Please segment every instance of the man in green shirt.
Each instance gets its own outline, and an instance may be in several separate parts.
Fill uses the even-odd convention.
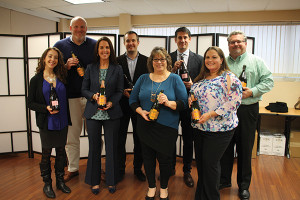
[[[237,112],[239,123],[238,127],[236,128],[234,136],[223,156],[221,160],[221,168],[220,189],[227,187],[231,187],[231,179],[234,155],[234,145],[236,145],[236,151],[238,156],[237,175],[237,183],[239,187],[239,195],[240,199],[249,199],[250,196],[249,189],[252,174],[251,165],[252,150],[254,142],[256,127],[259,111],[259,106],[258,101],[262,100],[262,95],[270,91],[274,85],[272,74],[262,59],[252,54],[246,52],[247,44],[247,39],[244,33],[240,31],[232,31],[227,38],[229,49],[229,55],[226,60],[231,71],[239,77],[243,71],[243,67],[246,75],[246,87],[243,87],[243,95],[242,103]]]

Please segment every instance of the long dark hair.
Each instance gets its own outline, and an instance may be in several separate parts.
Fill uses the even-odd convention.
[[[58,53],[58,62],[53,71],[55,75],[59,80],[65,84],[66,84],[67,70],[64,65],[65,65],[64,61],[63,60],[63,56],[61,52],[58,48],[54,47],[49,47],[44,51],[42,55],[39,59],[37,68],[36,69],[36,75],[37,73],[41,73],[44,71],[45,67],[45,61],[44,61],[47,55],[47,54],[50,50],[54,50],[55,51]]]
[[[199,74],[194,80],[194,82],[196,82],[203,79],[209,75],[211,73],[205,65],[205,61],[207,52],[211,50],[212,50],[216,51],[221,59],[223,59],[223,61],[220,68],[218,72],[218,75],[220,75],[225,71],[230,71],[229,67],[228,66],[223,52],[222,49],[216,46],[210,46],[205,52],[204,57],[204,61]]]
[[[110,50],[110,54],[109,59],[110,64],[118,64],[116,58],[115,52],[111,41],[109,38],[104,36],[99,39],[98,40],[95,47],[94,53],[95,59],[95,63],[100,62],[100,58],[98,53],[99,45],[101,41],[105,41],[108,42]]]

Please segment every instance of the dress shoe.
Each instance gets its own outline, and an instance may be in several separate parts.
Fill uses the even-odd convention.
[[[95,189],[91,188],[92,193],[96,195],[99,193],[100,189],[99,187],[97,188],[93,188]]]
[[[160,200],[169,200],[168,195],[168,188],[166,189],[167,191],[166,190],[167,194],[167,197],[162,198],[161,195],[162,190],[161,188],[160,195]]]
[[[58,189],[62,191],[64,193],[71,193],[71,189],[67,186],[66,186],[64,182],[60,181],[59,183],[58,181],[56,185],[57,189]]]
[[[191,177],[190,173],[184,173],[184,180],[185,184],[189,187],[193,187],[194,186],[194,182],[192,176]]]
[[[66,176],[64,178],[64,182],[67,182],[76,176],[80,175],[79,174],[79,171],[78,170],[74,172],[71,172],[67,171]]]
[[[43,191],[48,198],[56,198],[56,196],[54,192],[51,184],[47,183],[45,183],[43,190]]]
[[[142,171],[140,170],[138,171],[134,171],[134,175],[136,176],[139,181],[145,182],[146,181],[146,177]]]
[[[148,188],[148,192],[145,198],[145,200],[154,200],[155,198],[155,196],[156,188]],[[155,194],[154,195],[153,197],[149,197],[148,195],[149,191],[150,193],[151,194]],[[150,190],[152,191],[150,192],[149,190]],[[153,193],[153,192],[154,192],[155,193]]]
[[[160,196],[160,200],[169,200],[169,198],[168,197],[164,198],[161,198]]]
[[[249,190],[245,189],[243,190],[239,190],[239,195],[240,199],[245,200],[249,199],[250,197],[250,195]]]
[[[111,194],[115,193],[116,189],[116,186],[108,186],[108,189]]]
[[[155,195],[154,197],[150,197],[146,195],[145,200],[154,200],[155,199]]]
[[[221,183],[219,186],[219,190],[233,186],[230,184],[232,183]]]

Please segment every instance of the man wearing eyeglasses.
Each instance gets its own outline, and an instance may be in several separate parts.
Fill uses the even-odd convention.
[[[190,89],[194,79],[199,75],[200,71],[203,61],[203,57],[193,52],[189,48],[189,44],[191,41],[191,34],[189,30],[185,27],[181,27],[176,30],[175,35],[175,42],[177,45],[177,50],[171,53],[170,54],[172,61],[172,72],[178,74],[182,63],[185,65],[188,71],[189,81],[183,81],[188,93]],[[194,187],[194,182],[192,176],[190,175],[191,171],[191,165],[193,158],[193,129],[191,125],[191,117],[189,108],[184,110],[180,112],[180,118],[182,131],[183,145],[183,161],[184,167],[183,165],[184,180],[185,184],[189,187]],[[174,168],[173,175],[175,174],[176,154],[176,148],[174,151],[174,158],[173,162]]]
[[[240,199],[250,199],[250,194],[249,189],[252,173],[251,166],[252,150],[255,138],[256,127],[259,111],[259,106],[258,101],[262,100],[262,95],[270,91],[274,85],[272,74],[262,59],[250,53],[246,52],[247,44],[247,38],[243,32],[239,31],[233,31],[227,38],[229,49],[229,55],[226,60],[231,71],[239,77],[244,71],[246,75],[246,87],[243,87],[243,95],[242,103],[236,112],[239,120],[239,124],[235,131],[233,138],[221,160],[221,177],[219,190],[227,187],[231,187],[231,179],[234,155],[234,145],[236,145],[237,159],[237,182],[239,189],[239,195]]]
[[[136,113],[130,108],[129,103],[130,92],[131,92],[133,86],[139,77],[143,74],[148,73],[147,66],[147,57],[138,52],[139,38],[136,32],[132,31],[128,31],[124,36],[124,44],[126,49],[125,53],[117,58],[118,63],[122,66],[124,75],[124,90],[123,95],[120,101],[121,109],[122,107],[123,116],[121,120],[120,128],[118,138],[118,148],[120,176],[119,181],[123,180],[125,173],[126,151],[126,143],[128,127],[130,119],[131,119],[133,131],[134,153],[134,158],[133,162],[134,168],[134,173],[138,180],[143,181],[147,180],[145,176],[141,169],[143,164],[143,160],[141,150],[141,145],[138,137],[136,133],[136,129],[137,117]]]

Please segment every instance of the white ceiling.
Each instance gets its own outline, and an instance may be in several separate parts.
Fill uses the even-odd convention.
[[[132,15],[150,15],[165,14],[188,13],[219,12],[251,11],[282,10],[289,10],[300,9],[300,0],[108,0],[104,3],[99,3],[76,5],[71,4],[62,0],[0,0],[0,7],[6,8],[55,21],[59,21],[59,18],[72,18],[72,16],[81,16],[85,18],[115,17],[120,15],[120,13],[128,13]]]

